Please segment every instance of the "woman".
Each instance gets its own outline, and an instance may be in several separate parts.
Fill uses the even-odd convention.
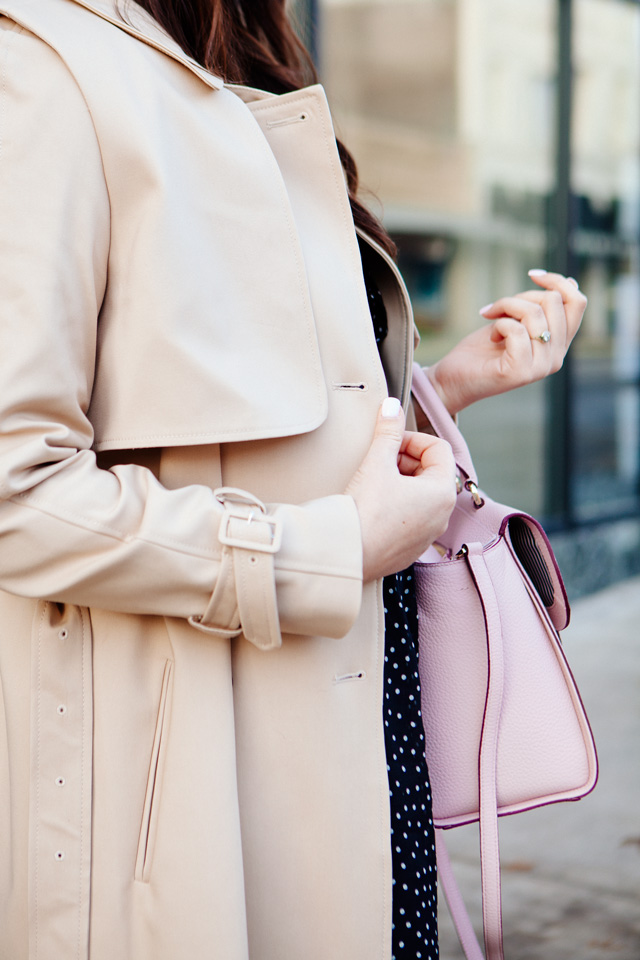
[[[307,83],[305,61],[284,16],[284,0],[126,0],[0,0],[0,320],[3,335],[0,398],[0,678],[0,958],[154,960],[364,960],[437,956],[427,775],[420,755],[401,782],[397,737],[420,745],[410,571],[400,575],[444,529],[455,499],[454,466],[447,444],[406,427],[398,396],[413,427],[408,388],[414,327],[385,231],[357,201],[355,166],[345,150],[338,151],[322,89]],[[542,273],[536,290],[500,300],[482,312],[492,322],[462,342],[430,372],[451,414],[482,397],[543,377],[559,367],[586,305],[573,280]],[[402,844],[412,812],[406,793],[419,795],[416,884],[402,882]],[[407,673],[394,674],[393,643],[404,642]]]

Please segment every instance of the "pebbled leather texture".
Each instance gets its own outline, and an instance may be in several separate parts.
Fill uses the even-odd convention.
[[[419,609],[422,706],[433,791],[435,824],[447,827],[479,819],[478,757],[487,690],[488,647],[482,596],[472,576],[468,556],[456,556],[465,544],[479,543],[498,601],[504,651],[504,682],[497,749],[497,797],[499,814],[512,813],[550,802],[581,797],[596,785],[597,759],[590,727],[557,631],[567,625],[570,611],[564,586],[549,541],[538,521],[526,514],[492,500],[482,490],[483,506],[476,507],[471,493],[463,487],[448,528],[440,541],[444,556],[432,548],[415,565]],[[420,405],[438,435],[451,443],[462,477],[477,477],[466,442],[422,369],[415,364],[412,388],[415,401]],[[515,521],[526,525],[552,587],[553,603],[546,607],[514,548],[509,528]]]
[[[432,548],[414,565],[418,603],[421,702],[436,827],[451,827],[479,820],[486,960],[503,959],[499,851],[497,817],[553,802],[578,799],[595,787],[598,771],[595,744],[582,702],[557,633],[568,624],[570,610],[562,578],[544,530],[534,518],[491,500],[483,491],[475,498],[464,482],[477,479],[467,445],[421,367],[414,365],[413,394],[437,434],[452,445],[461,479],[458,503],[440,545],[444,555]],[[437,849],[443,884],[467,958],[481,957],[440,840]]]
[[[586,793],[595,783],[596,763],[589,725],[557,633],[543,604],[521,571],[504,537],[484,549],[482,556],[498,599],[504,649],[505,672],[497,750],[497,796],[499,813],[509,813],[561,799],[571,799]],[[420,621],[420,664],[423,720],[427,737],[426,750],[433,790],[435,824],[446,827],[479,819],[478,753],[487,691],[488,651],[482,600],[465,557],[415,565]]]

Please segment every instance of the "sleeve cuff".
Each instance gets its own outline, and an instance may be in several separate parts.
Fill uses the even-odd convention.
[[[359,517],[355,503],[349,495],[334,495],[296,506],[280,506],[275,513],[283,515],[283,541],[275,563],[276,592],[282,632],[339,638],[345,635],[353,625],[359,613],[362,596],[362,541]]]
[[[280,646],[283,634],[341,637],[352,627],[359,613],[362,594],[362,542],[359,518],[355,503],[349,495],[335,495],[298,505],[264,505],[245,492],[223,488],[215,494],[230,510],[219,535],[223,547],[221,570],[216,587],[204,615],[190,618],[193,627],[216,636],[231,637],[241,633],[260,649],[269,650]]]

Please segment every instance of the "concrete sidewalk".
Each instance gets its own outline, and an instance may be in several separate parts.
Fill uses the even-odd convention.
[[[500,820],[505,960],[640,960],[640,578],[634,578],[574,603],[571,626],[563,633],[565,650],[580,689],[595,736],[600,762],[600,779],[594,792],[579,802],[558,804]],[[472,826],[447,831],[446,838],[457,877],[476,930],[481,935],[481,918],[477,828]],[[442,896],[440,908],[441,960],[458,960],[463,957]]]

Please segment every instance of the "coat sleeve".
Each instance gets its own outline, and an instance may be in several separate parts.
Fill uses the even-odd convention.
[[[242,632],[261,647],[277,645],[282,632],[343,636],[357,617],[361,595],[361,538],[356,507],[350,496],[331,496],[298,506],[282,504],[261,508],[250,495],[215,492],[199,485],[167,490],[146,468],[129,464],[107,470],[98,468],[92,448],[93,434],[87,415],[95,363],[98,315],[106,287],[110,223],[109,198],[92,119],[77,85],[60,58],[43,41],[0,16],[0,588],[19,595],[128,612],[189,618],[195,626],[226,636]]]

